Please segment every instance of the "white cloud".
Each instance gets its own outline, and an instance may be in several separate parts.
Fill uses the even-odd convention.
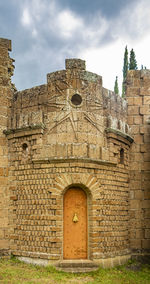
[[[149,33],[150,27],[150,18],[149,14],[150,10],[150,4],[149,0],[141,0],[137,1],[135,6],[135,2],[130,4],[126,8],[122,10],[118,16],[112,23],[112,30],[113,34],[117,37],[126,38],[129,42],[133,43],[137,42],[142,39]]]
[[[84,22],[84,27],[80,32],[82,36],[83,42],[82,44],[86,46],[88,45],[89,47],[93,46],[94,47],[99,46],[99,45],[103,38],[109,28],[109,22],[106,18],[102,16],[100,12],[99,11],[88,24]]]
[[[77,39],[76,46],[81,47],[85,44],[85,45],[89,44],[89,46],[93,46],[97,45],[100,40],[107,30],[109,26],[108,21],[104,18],[100,12],[96,13],[96,15],[87,23],[84,18],[78,15],[72,11],[68,9],[62,9],[57,5],[56,1],[45,2],[40,0],[29,0],[31,1],[26,1],[24,5],[22,5],[22,11],[23,9],[21,21],[26,28],[30,28],[29,31],[33,37],[35,34],[35,29],[39,34],[43,30],[45,34],[52,33],[56,38],[66,40],[72,39],[73,40]]]
[[[34,28],[32,30],[32,37],[35,37],[36,38],[38,34],[37,30]]]
[[[59,13],[57,17],[55,19],[55,25],[56,25],[59,32],[61,36],[66,37],[64,38],[69,38],[75,36],[74,32],[79,32],[81,31],[79,30],[84,28],[83,23],[81,18],[77,17],[77,15],[73,14],[71,11],[67,10],[63,10],[63,11]]]
[[[29,8],[24,8],[22,15],[21,21],[24,26],[30,26],[32,21],[31,22],[31,17],[29,12],[28,9]]]

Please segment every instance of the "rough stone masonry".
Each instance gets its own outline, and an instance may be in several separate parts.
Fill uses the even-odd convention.
[[[121,264],[131,257],[148,259],[150,252],[150,111],[150,70],[137,70],[128,72],[126,84],[126,95],[125,99],[102,87],[102,77],[86,70],[85,61],[78,59],[66,59],[65,64],[65,69],[48,74],[46,84],[21,91],[17,91],[11,80],[14,68],[13,61],[9,55],[12,41],[0,38],[0,184],[0,257],[7,257],[11,255],[37,262],[54,263],[66,259],[70,260],[79,259],[90,260],[104,267]]]

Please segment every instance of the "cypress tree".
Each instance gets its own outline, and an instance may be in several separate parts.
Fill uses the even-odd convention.
[[[136,70],[137,68],[137,63],[135,53],[133,49],[131,49],[130,53],[129,66],[129,70]]]
[[[127,46],[125,47],[124,58],[123,73],[123,82],[126,80],[129,63],[128,65],[128,51]]]
[[[128,52],[127,45],[125,48],[124,57],[123,72],[123,76],[122,91],[122,97],[124,97],[125,93],[125,83],[127,75],[128,67],[129,69],[128,58]]]
[[[114,90],[115,94],[119,94],[118,81],[118,76],[116,76],[115,85],[114,86]]]

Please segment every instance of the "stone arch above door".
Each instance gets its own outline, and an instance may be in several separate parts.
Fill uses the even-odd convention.
[[[67,174],[63,173],[65,174],[60,174],[59,176],[55,178],[54,187],[59,193],[64,194],[64,193],[70,186],[77,185],[81,187],[82,188],[86,189],[96,198],[97,195],[99,195],[101,185],[96,176],[95,175],[78,173],[73,173]]]

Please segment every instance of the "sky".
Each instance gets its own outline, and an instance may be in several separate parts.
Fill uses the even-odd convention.
[[[7,38],[12,40],[12,51],[10,56],[15,59],[15,69],[13,79],[17,89],[21,90],[47,83],[46,78],[47,73],[57,71],[65,68],[65,58],[80,58],[86,61],[86,66],[87,70],[98,74],[103,77],[103,87],[113,90],[116,76],[118,76],[119,88],[121,93],[123,58],[126,44],[129,52],[133,48],[135,52],[138,68],[141,69],[141,64],[150,70],[150,58],[149,54],[150,46],[150,0],[4,0],[0,0],[0,38]]]

